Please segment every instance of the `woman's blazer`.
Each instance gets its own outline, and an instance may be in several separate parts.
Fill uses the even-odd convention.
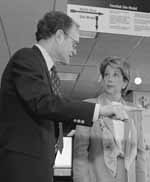
[[[125,144],[125,156],[123,160],[123,166],[121,163],[120,167],[116,166],[118,162],[118,159],[116,164],[114,159],[117,159],[118,151],[114,142],[113,144],[114,138],[114,132],[112,123],[111,119],[105,119],[108,129],[103,132],[100,124],[100,120],[94,123],[92,128],[87,127],[83,126],[77,126],[75,135],[74,140],[74,151],[73,168],[73,172],[74,182],[116,182],[114,177],[116,173],[122,174],[126,173],[126,179],[120,176],[117,182],[121,180],[121,182],[124,180],[127,182],[145,182],[145,149],[143,131],[142,122],[141,111],[132,111],[128,112],[129,122],[125,123],[125,140],[124,138]],[[109,104],[105,94],[104,93],[94,100],[102,105]],[[135,106],[134,104],[125,102],[122,98],[121,102],[126,105]],[[109,138],[109,142],[105,142],[104,137]],[[112,148],[109,146],[113,146]]]

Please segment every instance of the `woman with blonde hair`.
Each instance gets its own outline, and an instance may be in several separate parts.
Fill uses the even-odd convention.
[[[145,182],[145,149],[143,133],[141,112],[141,108],[138,108],[135,104],[131,103],[125,101],[122,96],[126,90],[128,86],[130,79],[130,67],[128,63],[121,58],[111,56],[113,57],[108,57],[103,60],[100,66],[100,72],[102,76],[104,91],[100,96],[86,101],[99,103],[101,106],[99,116],[93,124],[92,128],[87,127],[83,126],[77,126],[74,138],[74,147],[73,168],[73,172],[74,182]],[[110,106],[113,110],[117,109],[114,107],[120,107],[122,111],[126,114],[127,119],[123,121],[120,119],[116,118],[114,114],[108,116],[104,111],[106,107],[110,108]]]

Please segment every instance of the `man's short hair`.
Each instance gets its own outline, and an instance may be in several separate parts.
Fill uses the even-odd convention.
[[[71,17],[70,17],[66,14],[62,12],[58,11],[53,11],[46,13],[42,19],[40,20],[39,21],[37,25],[37,30],[35,34],[37,42],[38,41],[42,39],[46,39],[45,40],[49,38],[54,34],[60,29],[64,31],[65,32],[66,32],[71,28],[74,23],[75,25],[75,23]]]

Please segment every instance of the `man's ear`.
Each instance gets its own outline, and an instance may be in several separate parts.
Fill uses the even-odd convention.
[[[56,31],[55,38],[57,43],[60,44],[64,41],[64,34],[63,30],[59,29]]]

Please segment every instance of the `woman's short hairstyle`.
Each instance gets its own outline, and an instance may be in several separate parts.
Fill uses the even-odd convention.
[[[115,56],[108,56],[110,57],[106,57],[102,62],[100,65],[100,72],[102,76],[103,79],[104,77],[105,71],[107,66],[109,65],[115,68],[117,68],[121,71],[124,81],[128,82],[127,83],[126,87],[122,90],[122,94],[123,93],[127,90],[128,85],[130,81],[130,67],[129,63],[125,61],[125,59]]]
[[[37,42],[38,41],[42,39],[47,39],[51,37],[52,35],[56,33],[58,29],[60,29],[67,33],[67,31],[71,28],[73,24],[74,24],[78,25],[73,21],[73,19],[66,14],[62,12],[58,11],[53,11],[46,13],[42,19],[40,20],[39,21],[37,25],[37,30],[35,34]]]

